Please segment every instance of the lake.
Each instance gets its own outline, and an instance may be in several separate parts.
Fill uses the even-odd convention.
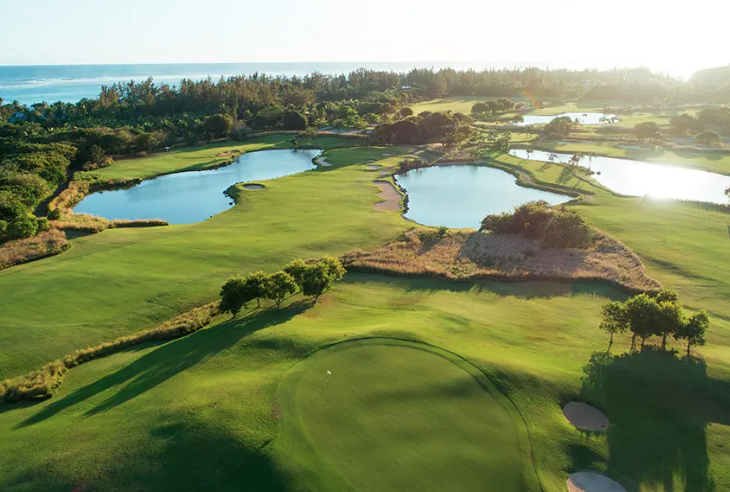
[[[234,183],[266,180],[294,174],[315,168],[312,160],[323,152],[319,150],[269,150],[248,153],[241,156],[231,165],[214,170],[176,173],[145,181],[131,188],[94,193],[87,196],[74,208],[74,212],[96,215],[109,219],[163,219],[172,224],[185,224],[203,221],[230,208],[232,200],[222,193]]]
[[[578,118],[583,125],[596,125],[605,124],[601,122],[602,117],[612,118],[616,118],[616,115],[603,113],[588,113],[570,112],[556,115],[523,115],[524,122],[518,124],[523,126],[528,125],[547,124],[555,118],[567,116],[572,120]]]
[[[569,201],[572,197],[518,186],[514,176],[500,170],[483,166],[469,165],[453,165],[451,166],[437,166],[411,171],[397,177],[398,183],[407,190],[409,211],[404,216],[421,224],[433,226],[443,225],[454,228],[479,228],[481,222],[487,215],[510,211],[516,206],[533,200],[544,200],[552,204],[557,204]]]
[[[697,169],[633,160],[598,156],[591,159],[585,157],[580,166],[589,168],[596,173],[592,176],[595,180],[611,190],[624,195],[639,196],[647,195],[657,197],[699,201],[724,204],[728,202],[724,192],[730,185],[730,177]],[[529,159],[548,163],[550,152],[534,150]],[[517,158],[528,159],[528,154],[526,149],[513,149],[509,153]],[[556,163],[567,163],[573,154],[556,153]]]

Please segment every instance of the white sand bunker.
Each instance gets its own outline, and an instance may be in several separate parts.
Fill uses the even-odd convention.
[[[259,190],[264,188],[265,186],[261,184],[251,183],[247,184],[244,184],[242,187],[247,190]]]
[[[374,159],[368,159],[370,160],[366,160],[365,163],[372,163],[377,161]]]
[[[571,402],[566,405],[563,410],[564,415],[568,421],[576,427],[580,429],[591,431],[605,431],[609,425],[609,421],[605,414],[596,408],[586,404],[578,402]]]
[[[367,167],[366,165],[366,170],[377,170],[382,168],[382,165],[368,165]]]
[[[393,154],[389,153],[383,153],[382,156],[387,156],[385,157],[393,156]]]
[[[326,167],[330,167],[333,165],[332,164],[328,162],[324,156],[319,156],[317,159],[317,163],[322,166]]]
[[[374,208],[378,210],[395,211],[400,210],[400,203],[401,195],[396,190],[392,183],[385,181],[375,181],[374,184],[380,188],[380,191],[378,197],[384,201],[379,202],[374,204]]]
[[[609,478],[594,472],[578,472],[570,476],[567,481],[567,484],[569,492],[626,492],[626,489],[619,483]]]
[[[617,149],[618,148],[630,150],[649,150],[653,147],[642,145],[616,145]]]

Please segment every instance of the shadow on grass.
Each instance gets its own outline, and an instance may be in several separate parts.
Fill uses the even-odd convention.
[[[380,274],[348,273],[342,280],[347,283],[358,283],[369,282],[392,285],[409,293],[465,292],[490,293],[500,296],[522,298],[527,299],[560,297],[574,295],[594,295],[614,300],[625,300],[628,296],[616,288],[596,282],[556,282],[535,280],[525,281],[509,281],[483,280],[464,282],[454,282],[430,278],[414,278],[391,276]]]
[[[142,448],[119,463],[110,463],[99,476],[90,473],[90,478],[73,480],[74,474],[60,472],[56,467],[61,465],[49,460],[50,466],[39,467],[17,477],[10,485],[10,489],[34,492],[85,492],[111,490],[137,490],[187,492],[210,491],[226,492],[231,491],[282,492],[291,490],[284,473],[266,451],[272,441],[267,441],[257,448],[249,448],[233,435],[214,429],[183,423],[173,423],[152,429],[151,433],[157,441],[165,443],[164,447],[146,450]],[[85,477],[83,471],[74,476]]]
[[[674,352],[667,352],[647,346],[643,351],[614,356],[607,352],[595,352],[584,369],[583,399],[596,405],[604,411],[611,421],[606,435],[609,449],[607,468],[608,474],[620,481],[628,490],[651,489],[675,490],[674,479],[679,476],[685,483],[684,491],[709,492],[716,489],[709,472],[709,460],[707,451],[706,428],[710,423],[730,424],[730,384],[709,378],[704,360],[676,357]],[[584,469],[591,457],[581,451],[573,456],[573,470]]]
[[[257,310],[243,318],[230,320],[211,328],[201,330],[191,335],[162,345],[114,373],[110,374],[51,403],[18,425],[20,429],[43,421],[66,409],[83,402],[109,389],[116,388],[108,398],[86,412],[85,416],[91,416],[111,409],[140,395],[184,371],[211,358],[235,344],[243,338],[257,331],[283,323],[304,311],[311,305],[307,302],[298,302],[285,309],[275,311],[269,310]]]

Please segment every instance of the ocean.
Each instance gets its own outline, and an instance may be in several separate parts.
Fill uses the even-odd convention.
[[[210,64],[148,64],[126,65],[62,65],[40,66],[0,66],[0,97],[7,103],[15,100],[28,105],[41,102],[52,103],[58,101],[75,103],[84,98],[98,97],[102,85],[110,85],[117,82],[142,81],[150,77],[158,84],[178,85],[183,78],[201,80],[211,76],[215,81],[222,76],[249,75],[257,72],[270,75],[302,76],[314,72],[330,74],[345,74],[360,68],[403,72],[415,68],[438,68],[450,67],[460,71],[471,68],[478,70],[512,65],[477,62],[301,62],[297,63],[232,63]]]

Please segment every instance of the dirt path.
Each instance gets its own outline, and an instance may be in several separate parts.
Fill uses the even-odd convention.
[[[317,158],[317,163],[322,166],[325,167],[330,167],[333,165],[327,161],[325,156],[320,156],[318,157]]]
[[[375,181],[374,184],[380,188],[380,191],[378,197],[384,201],[379,202],[374,204],[374,208],[378,210],[395,211],[400,211],[400,202],[401,196],[391,182],[385,181]]]

